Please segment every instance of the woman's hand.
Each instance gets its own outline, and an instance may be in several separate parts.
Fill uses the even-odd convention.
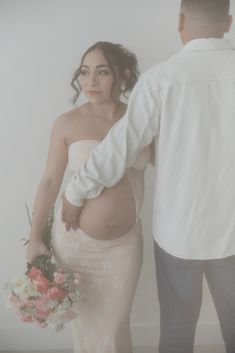
[[[79,217],[82,210],[82,207],[78,207],[71,204],[66,198],[64,194],[62,196],[62,204],[63,202],[62,209],[62,222],[65,223],[65,227],[68,232],[72,226],[73,231],[74,230],[77,230],[79,227]]]
[[[35,258],[41,255],[50,256],[51,256],[51,254],[49,250],[47,249],[45,245],[41,239],[33,238],[31,237],[29,240],[27,247],[27,249],[26,258],[28,263],[32,263]]]

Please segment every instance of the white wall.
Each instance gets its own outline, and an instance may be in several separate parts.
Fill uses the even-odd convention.
[[[177,31],[179,0],[92,0],[20,0],[0,0],[0,115],[1,123],[0,136],[1,184],[0,221],[1,237],[0,260],[1,271],[0,280],[1,295],[0,310],[0,350],[18,350],[61,349],[71,347],[69,328],[58,335],[51,330],[39,329],[30,325],[21,323],[5,305],[5,293],[3,288],[6,281],[25,270],[25,250],[20,239],[28,236],[28,225],[24,205],[25,201],[32,208],[36,188],[41,177],[46,158],[50,131],[53,122],[59,114],[72,108],[70,98],[73,94],[70,84],[70,80],[84,50],[99,39],[122,43],[135,53],[139,59],[141,71],[166,58],[180,49],[181,45]],[[137,293],[135,298],[132,317],[133,337],[135,345],[153,345],[157,343],[159,328],[159,309],[157,304],[151,231],[149,226],[151,210],[151,186],[152,170],[147,173],[146,182],[147,186],[143,217],[145,233],[145,260]],[[206,286],[205,293],[196,339],[198,343],[215,344],[222,342],[215,311]],[[232,40],[235,35],[235,25],[229,36]],[[232,13],[235,13],[235,4],[232,0]]]

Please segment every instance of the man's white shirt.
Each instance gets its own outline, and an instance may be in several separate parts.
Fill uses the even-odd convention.
[[[97,197],[105,187],[110,187],[119,181],[127,168],[133,164],[140,151],[154,140],[155,144],[155,165],[152,225],[154,238],[165,251],[177,257],[188,259],[211,259],[227,257],[235,254],[235,49],[228,39],[207,38],[209,39],[196,39],[186,44],[180,52],[164,62],[152,67],[142,74],[130,97],[126,114],[113,127],[102,142],[94,149],[88,161],[74,175],[65,189],[65,197],[74,205],[81,206],[84,199]]]

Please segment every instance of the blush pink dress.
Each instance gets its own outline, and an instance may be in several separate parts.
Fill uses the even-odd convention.
[[[130,329],[130,320],[131,308],[138,281],[143,259],[143,250],[142,227],[139,217],[144,195],[144,173],[150,158],[150,150],[147,146],[139,155],[134,165],[126,171],[136,203],[136,222],[129,232],[113,240],[101,240],[93,238],[86,234],[81,229],[66,231],[61,219],[61,206],[56,214],[53,229],[53,253],[57,262],[64,265],[74,272],[79,272],[81,276],[80,289],[82,298],[79,304],[79,316],[72,323],[72,332],[74,353],[133,353]],[[69,145],[69,168],[72,173],[77,170],[89,157],[92,150],[99,141],[93,140],[81,140]]]

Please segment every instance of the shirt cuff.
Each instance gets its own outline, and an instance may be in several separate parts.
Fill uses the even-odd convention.
[[[68,184],[65,190],[65,196],[69,203],[70,203],[75,206],[80,207],[82,207],[84,205],[84,201],[74,196],[76,192],[75,191],[72,184]]]

